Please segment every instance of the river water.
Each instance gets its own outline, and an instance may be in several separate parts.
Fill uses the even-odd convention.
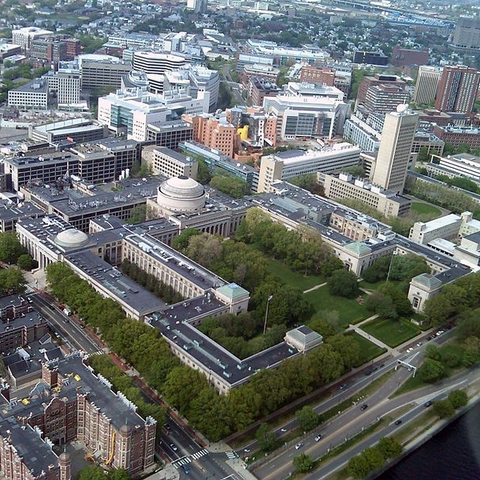
[[[480,402],[460,418],[451,424],[425,444],[416,450],[388,471],[378,478],[384,480],[480,480]]]

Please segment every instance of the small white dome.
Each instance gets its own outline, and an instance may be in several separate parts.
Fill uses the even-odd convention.
[[[87,235],[79,230],[74,228],[70,228],[57,234],[54,240],[55,243],[63,247],[67,248],[71,248],[78,247],[86,245],[90,241]]]

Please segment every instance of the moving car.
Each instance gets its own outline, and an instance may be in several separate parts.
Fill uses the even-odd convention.
[[[176,445],[172,443],[171,442],[170,446],[173,451],[177,451],[178,449]]]
[[[363,411],[366,410],[368,408],[368,404],[364,404],[359,408]]]
[[[317,442],[321,440],[322,436],[322,434],[318,434],[315,438],[316,443]]]
[[[397,419],[395,422],[395,425],[399,425],[403,422],[402,421],[401,419]]]
[[[304,444],[301,442],[300,442],[296,444],[295,447],[296,450],[301,449],[299,448],[303,447]]]

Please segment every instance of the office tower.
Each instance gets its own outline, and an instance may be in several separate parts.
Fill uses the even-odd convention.
[[[187,0],[187,9],[194,10],[195,13],[206,13],[207,9],[207,0]]]
[[[453,37],[452,45],[455,49],[476,50],[480,50],[480,19],[466,18],[460,18],[456,25]]]
[[[410,112],[407,105],[399,105],[396,111],[386,114],[372,182],[386,189],[401,193],[404,187],[408,165],[410,159],[413,140],[418,120],[418,114]]]
[[[438,67],[426,66],[420,66],[419,69],[413,97],[414,102],[421,104],[428,104],[434,101],[442,72],[442,69]]]
[[[448,112],[458,112],[471,113],[478,90],[480,79],[480,74],[475,68],[466,66],[459,65],[457,66],[445,66],[438,86],[435,105],[436,110]]]

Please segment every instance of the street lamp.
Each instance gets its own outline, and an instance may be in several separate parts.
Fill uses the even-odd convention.
[[[269,295],[267,299],[266,306],[266,310],[264,324],[263,334],[265,335],[267,326],[268,314],[269,308],[269,304],[271,300],[273,297],[273,295]]]
[[[397,251],[395,249],[392,253],[392,256],[390,261],[388,270],[386,280],[388,283],[391,271],[392,264],[393,262],[393,258],[397,255]]]

